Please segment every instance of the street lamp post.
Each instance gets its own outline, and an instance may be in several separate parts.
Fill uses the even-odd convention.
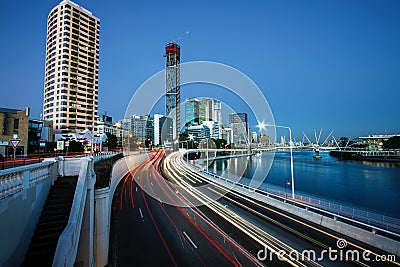
[[[181,142],[182,146],[182,149],[184,149],[184,148],[183,144],[186,143],[186,149],[188,149],[188,144],[189,140],[185,140],[187,141],[183,141]]]
[[[285,180],[285,198],[287,198],[287,193],[286,189],[287,185],[290,185],[290,181],[287,177]]]
[[[206,140],[207,144],[206,142],[207,151],[206,149],[207,156],[207,160],[206,165],[208,171],[209,161],[208,146],[208,139]]]
[[[290,127],[286,126],[282,126],[267,124],[265,124],[262,122],[257,126],[261,129],[267,127],[272,127],[288,129],[289,131],[289,142],[290,148],[291,166],[291,183],[292,195],[292,199],[295,200],[294,187],[294,176],[293,157],[293,151],[292,146],[293,148],[292,137],[292,132]]]

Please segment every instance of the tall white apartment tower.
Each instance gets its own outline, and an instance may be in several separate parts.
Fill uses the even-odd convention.
[[[99,54],[99,42],[100,20],[89,11],[69,0],[63,0],[49,12],[47,23],[46,56],[45,69],[44,100],[43,112],[44,120],[53,120],[54,133],[80,132],[86,129],[96,131],[96,122],[98,115],[98,76]]]

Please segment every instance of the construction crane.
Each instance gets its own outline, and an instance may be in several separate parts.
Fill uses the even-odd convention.
[[[172,42],[175,43],[176,43],[191,33],[188,31],[187,31],[179,37],[175,39],[176,38],[172,38]]]
[[[167,44],[167,46],[171,46],[174,47],[175,50],[177,46],[179,50],[179,45],[176,43],[180,40],[187,36],[190,32],[188,31],[187,30],[184,34],[179,37],[175,39],[176,38],[172,38],[172,41]],[[165,57],[166,57],[166,54],[162,55]]]

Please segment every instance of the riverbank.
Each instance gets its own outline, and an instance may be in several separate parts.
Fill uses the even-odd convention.
[[[368,161],[381,162],[396,163],[400,164],[400,151],[395,150],[391,151],[383,151],[355,150],[332,150],[334,151],[330,151],[329,155],[343,160],[349,160]]]

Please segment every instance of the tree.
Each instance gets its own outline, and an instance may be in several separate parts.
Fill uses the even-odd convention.
[[[215,143],[217,149],[222,149],[226,147],[227,143],[228,142],[224,139],[212,139]]]
[[[110,133],[106,133],[107,137],[105,144],[108,148],[115,148],[117,147],[118,139],[116,135]]]
[[[386,141],[384,141],[383,146],[386,149],[400,149],[400,136],[395,136],[390,138]]]
[[[188,138],[188,134],[186,133],[180,133],[179,136],[179,141],[183,142],[181,141],[186,141],[190,138]]]

